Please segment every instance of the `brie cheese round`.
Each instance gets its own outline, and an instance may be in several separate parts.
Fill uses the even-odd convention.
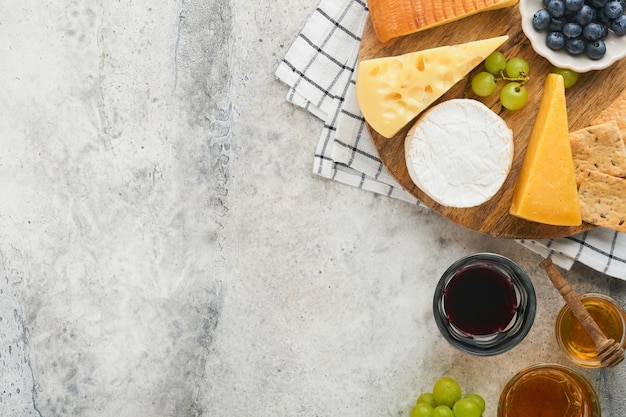
[[[477,206],[487,201],[496,194],[506,179],[511,167],[514,150],[513,133],[504,120],[481,102],[471,99],[453,99],[437,105],[423,115],[408,132],[405,142],[405,155],[408,171],[412,180],[421,190],[438,203],[445,206],[461,208]]]

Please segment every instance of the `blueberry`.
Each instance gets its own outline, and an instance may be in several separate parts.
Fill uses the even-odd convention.
[[[605,13],[604,8],[598,8],[596,11],[596,16],[595,21],[599,23],[607,24],[610,20],[608,16]]]
[[[583,27],[583,36],[586,40],[590,41],[594,41],[598,40],[602,38],[604,34],[603,25],[598,23],[592,22]]]
[[[566,21],[562,19],[552,18],[549,23],[548,30],[553,31],[562,31],[562,29]]]
[[[603,24],[601,25],[603,33],[601,39],[606,39],[609,34],[609,29],[608,24]]]
[[[567,38],[575,38],[581,35],[582,31],[582,27],[577,23],[573,22],[568,22],[563,25],[562,32]]]
[[[586,25],[593,21],[596,16],[596,12],[594,8],[586,4],[585,4],[576,15],[575,19],[577,23],[578,23],[582,26]]]
[[[547,9],[552,17],[559,18],[564,16],[565,12],[565,4],[564,0],[550,0],[547,5]]]
[[[583,6],[584,4],[584,0],[565,0],[565,7],[566,11],[568,11],[572,12],[580,10]]]
[[[584,52],[585,48],[585,42],[580,38],[567,38],[569,39],[565,39],[565,48],[570,54],[574,55],[578,55]]]
[[[546,38],[546,44],[549,48],[554,50],[558,50],[563,48],[565,43],[565,38],[562,33],[557,31],[553,31],[548,34]]]
[[[605,42],[599,39],[595,41],[586,44],[585,51],[588,57],[594,60],[600,59],[605,55],[606,51],[606,47]]]
[[[550,0],[543,0],[542,3],[544,7],[547,7]]]
[[[615,19],[620,16],[623,12],[623,8],[622,3],[621,5],[619,1],[613,0],[606,4],[603,10],[604,10],[604,14],[611,20]]]
[[[625,34],[626,34],[626,15],[622,15],[610,22],[610,28],[616,35],[621,36]]]
[[[550,23],[550,16],[549,12],[545,9],[540,9],[534,14],[532,22],[533,22],[533,27],[537,30],[542,30],[547,29]]]

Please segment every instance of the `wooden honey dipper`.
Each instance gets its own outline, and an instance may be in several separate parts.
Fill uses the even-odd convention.
[[[611,338],[607,338],[603,332],[559,271],[556,268],[552,262],[551,258],[547,258],[539,264],[545,270],[556,289],[557,289],[573,313],[580,321],[593,340],[595,345],[598,358],[602,364],[608,368],[615,366],[624,360],[624,349],[619,346],[618,342]]]

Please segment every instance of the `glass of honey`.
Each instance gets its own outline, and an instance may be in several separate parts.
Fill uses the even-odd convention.
[[[601,417],[601,409],[596,391],[586,378],[571,368],[558,364],[539,364],[527,368],[519,372],[507,383],[500,396],[497,417],[529,417],[533,416],[552,417]]]
[[[521,342],[529,331],[534,321],[536,309],[536,298],[534,288],[529,278],[519,265],[504,256],[492,253],[477,253],[459,259],[446,270],[438,282],[433,299],[433,310],[435,321],[440,332],[447,341],[460,350],[466,353],[482,356],[496,355],[508,351]]]
[[[569,307],[565,305],[558,314],[555,327],[556,339],[561,349],[572,362],[580,366],[590,368],[598,368],[603,366],[598,359],[593,340],[581,323],[575,316]],[[618,342],[622,348],[626,348],[626,313],[617,301],[610,297],[599,293],[587,293],[578,295],[582,303],[606,336]]]

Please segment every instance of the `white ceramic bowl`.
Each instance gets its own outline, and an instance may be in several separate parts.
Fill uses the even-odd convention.
[[[547,31],[537,31],[533,26],[532,22],[533,16],[539,9],[544,8],[542,0],[519,0],[519,8],[522,20],[522,28],[536,53],[544,57],[552,64],[557,67],[570,69],[580,73],[604,69],[610,66],[620,59],[626,56],[626,35],[621,37],[612,33],[605,39],[606,47],[606,53],[604,57],[598,60],[593,60],[584,55],[576,56],[571,55],[565,50],[554,51],[546,45]]]

